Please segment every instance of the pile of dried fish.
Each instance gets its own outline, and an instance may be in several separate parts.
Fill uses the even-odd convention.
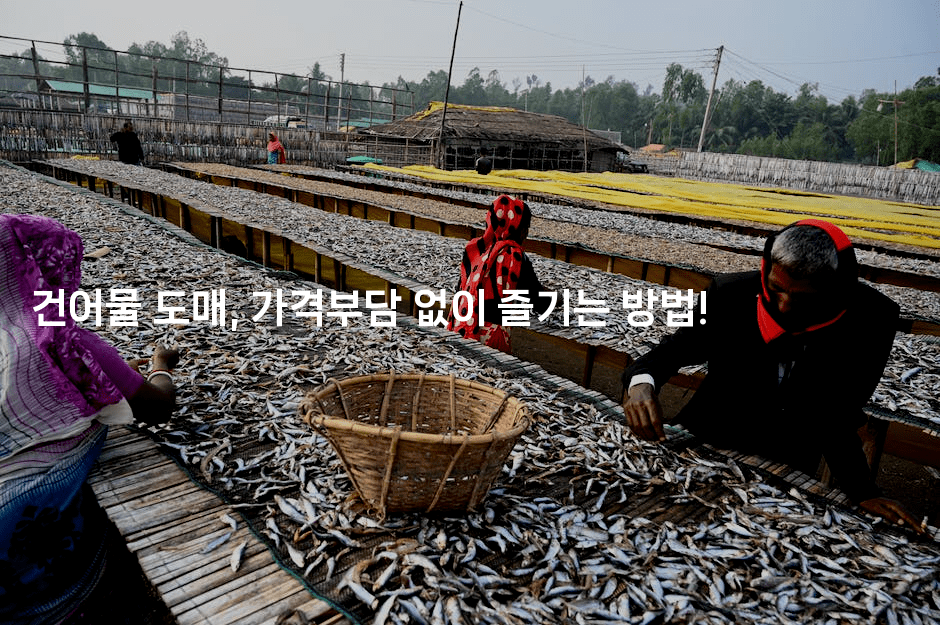
[[[625,213],[600,203],[582,202],[596,205],[591,208],[529,201],[537,217],[558,224],[572,224],[608,234],[599,238],[571,238],[567,236],[577,231],[563,230],[564,234],[551,235],[551,228],[547,226],[548,236],[558,240],[577,241],[611,251],[606,244],[612,234],[618,238],[650,238],[650,244],[641,256],[672,262],[681,262],[710,269],[709,259],[698,256],[696,245],[707,246],[719,245],[745,250],[763,250],[764,238],[697,226],[665,222]],[[940,262],[885,254],[867,250],[858,250],[859,262],[879,267],[903,270],[940,277]],[[174,163],[175,165],[213,173],[238,177],[283,182],[275,176],[255,168],[249,169],[217,164]],[[346,182],[362,182],[362,175],[296,165],[273,165],[264,169],[299,173],[315,173],[318,177],[335,179],[338,184]],[[420,211],[442,219],[454,219],[455,214],[463,216],[463,212],[443,203],[410,198],[399,207]],[[369,179],[372,184],[413,191],[427,191],[426,180],[412,176],[411,181],[391,179],[385,180]],[[493,193],[484,191],[476,193],[437,189],[435,193],[462,200],[486,203],[493,201]],[[360,190],[347,189],[343,196],[390,201],[387,194]],[[738,259],[736,266],[720,268],[720,271],[740,271],[752,268],[744,259]],[[691,253],[672,255],[671,242],[678,242],[690,248]],[[659,246],[666,246],[671,255],[656,255]],[[707,253],[713,256],[721,256],[719,249],[709,249]],[[477,217],[467,223],[478,223],[482,219]],[[330,191],[338,190],[339,185],[330,185]]]
[[[403,323],[394,328],[374,328],[365,319],[319,328],[293,318],[278,328],[269,318],[232,329],[201,322],[183,326],[156,325],[153,306],[144,305],[136,328],[100,328],[101,333],[129,357],[148,353],[155,343],[166,343],[184,351],[179,371],[181,414],[156,434],[197,476],[223,493],[307,582],[361,622],[390,623],[802,623],[810,621],[928,623],[940,621],[940,547],[766,481],[733,463],[638,441],[619,423],[612,403],[517,362],[494,360],[486,350],[448,334]],[[336,377],[387,370],[452,372],[508,390],[528,403],[535,421],[516,447],[480,512],[445,517],[410,515],[383,522],[374,519],[351,497],[352,489],[327,441],[298,420],[296,411],[305,389]],[[87,250],[108,246],[114,251],[83,265],[83,288],[138,287],[142,302],[155,302],[158,290],[232,289],[226,313],[244,320],[256,311],[252,301],[237,294],[311,287],[176,238],[155,223],[123,213],[116,203],[41,181],[20,171],[0,169],[0,210],[50,215],[82,234]],[[243,546],[220,542],[206,547],[231,550],[231,567],[237,571]]]
[[[589,247],[672,263],[678,263],[713,271],[743,271],[757,268],[756,256],[729,253],[711,246],[731,245],[742,249],[763,250],[764,238],[693,226],[667,223],[614,211],[596,210],[531,202],[534,214],[533,233],[551,240],[579,242]],[[378,205],[431,215],[437,218],[481,225],[483,221],[483,213],[475,209],[466,209],[428,200],[347,188],[341,195],[373,202]],[[898,302],[906,312],[940,320],[940,299],[933,293],[924,293],[914,289],[882,284],[872,284]],[[892,255],[865,250],[856,250],[861,263],[880,268],[902,270],[940,278],[940,262]],[[265,179],[283,185],[285,177],[258,170],[249,170],[222,165],[202,164],[198,170],[237,176],[248,173],[251,179]],[[106,174],[135,173],[122,164],[106,161],[84,161],[78,166],[88,171]],[[313,191],[326,184],[290,178],[290,186]],[[623,250],[624,241],[644,241],[640,249]],[[159,189],[174,189],[175,185],[167,187],[164,177],[153,180]],[[149,177],[138,173],[128,179],[146,184]],[[339,185],[327,185],[331,194],[339,191]],[[333,172],[329,175],[347,178],[352,175]],[[474,200],[485,202],[490,196],[479,195]],[[185,186],[181,190],[191,193],[192,187]],[[448,192],[459,197],[468,195],[457,192]],[[192,196],[206,199],[200,192]],[[315,170],[320,175],[325,175],[325,170]],[[297,211],[305,207],[293,204]]]
[[[170,195],[191,203],[200,202],[223,212],[234,220],[288,233],[295,240],[309,243],[353,257],[368,267],[376,267],[413,280],[432,290],[445,289],[450,296],[456,285],[456,273],[464,242],[424,232],[395,228],[381,222],[369,221],[323,211],[286,200],[232,187],[223,187],[170,174],[109,161],[75,161],[70,167],[101,176],[124,177],[134,184]],[[603,320],[604,326],[596,327],[581,323],[574,312],[566,320],[562,313],[561,296],[555,311],[542,322],[532,317],[532,329],[573,339],[586,344],[603,345],[633,356],[645,353],[672,329],[667,324],[665,311],[659,306],[652,307],[653,323],[644,327],[631,321],[628,310],[623,308],[623,293],[651,290],[658,299],[666,289],[661,286],[559,261],[533,256],[531,260],[544,287],[560,292],[569,290],[572,310],[577,306],[578,290],[583,290],[586,299],[602,301],[607,312],[586,314],[585,322]],[[896,345],[875,399],[877,405],[895,413],[898,408],[919,419],[940,424],[940,350],[931,337],[898,335],[903,347]],[[940,318],[940,299],[933,293],[876,285],[896,296],[909,312]],[[922,367],[920,376],[903,376],[914,367]]]

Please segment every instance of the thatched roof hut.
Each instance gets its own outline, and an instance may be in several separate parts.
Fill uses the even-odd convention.
[[[487,149],[493,159],[493,168],[581,171],[603,171],[610,168],[621,148],[616,144],[558,116],[527,112],[505,107],[485,107],[448,104],[445,116],[442,102],[432,102],[428,109],[397,121],[372,127],[359,132],[382,140],[433,146],[437,159],[435,164],[446,169],[471,169],[481,148]],[[439,142],[443,133],[443,145]]]

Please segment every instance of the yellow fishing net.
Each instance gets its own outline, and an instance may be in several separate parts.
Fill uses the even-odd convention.
[[[478,185],[520,192],[557,195],[601,202],[616,206],[645,209],[727,220],[742,220],[783,226],[803,218],[821,218],[836,223],[848,236],[940,249],[940,207],[801,191],[723,183],[699,182],[684,179],[611,173],[574,173],[553,171],[501,170],[482,176],[471,170],[443,171],[429,166],[389,167],[370,164],[366,167],[387,172],[417,176],[430,180]]]

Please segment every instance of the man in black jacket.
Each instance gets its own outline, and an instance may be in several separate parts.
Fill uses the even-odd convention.
[[[488,175],[492,170],[492,161],[486,148],[480,148],[479,152],[480,156],[475,160],[475,169],[479,175]]]
[[[130,121],[126,121],[123,126],[121,131],[114,133],[110,136],[110,141],[118,144],[118,157],[120,161],[127,164],[140,165],[144,157],[143,149]]]
[[[854,249],[845,234],[832,224],[818,220],[804,220],[791,225],[767,240],[760,271],[724,275],[715,279],[707,292],[707,316],[695,315],[692,326],[680,328],[624,372],[625,395],[623,405],[627,423],[640,438],[663,441],[662,410],[655,392],[682,366],[708,362],[707,377],[676,419],[697,437],[721,447],[759,454],[813,474],[823,456],[840,488],[862,508],[896,522],[906,521],[919,531],[920,527],[900,503],[879,496],[856,430],[866,422],[863,409],[877,385],[891,351],[900,308],[892,300],[859,281]]]

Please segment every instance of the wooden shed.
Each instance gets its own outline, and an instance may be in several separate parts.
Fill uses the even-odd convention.
[[[507,107],[489,107],[448,104],[445,115],[443,103],[433,101],[426,110],[403,119],[361,130],[359,134],[406,147],[425,145],[430,147],[434,162],[429,163],[445,169],[472,169],[482,147],[489,152],[495,169],[522,169],[576,171],[605,171],[613,168],[620,146],[559,116],[527,112]]]

